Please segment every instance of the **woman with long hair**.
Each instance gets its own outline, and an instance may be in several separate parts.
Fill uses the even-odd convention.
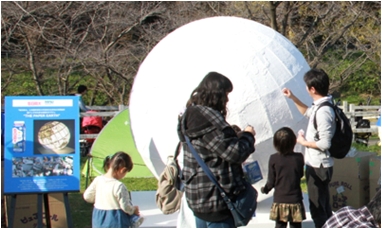
[[[228,94],[233,90],[233,86],[230,80],[222,74],[215,72],[211,72],[206,75],[197,88],[194,89],[187,103],[185,112],[179,120],[178,130],[178,134],[181,141],[185,142],[184,135],[188,136],[193,146],[215,176],[223,189],[233,198],[244,189],[244,177],[242,168],[242,164],[255,150],[254,146],[255,142],[255,132],[252,126],[247,126],[239,137],[231,126],[225,119],[227,114]],[[195,217],[196,226],[199,228],[231,228],[235,227],[234,220],[226,204],[220,195],[219,191],[205,173],[193,156],[188,146],[184,142],[183,180],[185,187],[185,195],[187,202]]]

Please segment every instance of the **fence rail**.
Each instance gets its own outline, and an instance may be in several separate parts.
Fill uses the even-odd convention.
[[[374,133],[378,133],[378,127],[375,125],[371,125],[370,128],[356,128],[356,123],[357,125],[356,118],[359,117],[363,117],[364,119],[375,120],[379,118],[381,113],[380,108],[382,106],[357,106],[353,104],[348,104],[348,101],[343,101],[342,105],[338,107],[340,107],[344,112],[349,119],[353,129],[353,133],[367,133],[369,132]],[[90,116],[113,117],[119,112],[123,110],[129,106],[119,105],[117,106],[88,106],[88,108],[95,112],[87,112],[89,113],[81,112],[80,115],[81,117]],[[92,138],[96,138],[99,134],[81,134],[80,139]]]
[[[350,104],[349,105],[347,101],[344,101],[342,105],[340,107],[344,112],[349,119],[352,127],[353,133],[378,133],[378,127],[375,125],[371,125],[370,128],[356,128],[357,123],[356,118],[361,117],[364,119],[372,120],[377,120],[380,116],[381,111],[380,110],[381,106],[357,106],[354,104]]]
[[[87,106],[88,109],[92,111],[93,112],[82,112],[80,113],[80,117],[92,116],[109,117],[114,117],[116,114],[125,109],[129,107],[128,106],[120,105],[118,106]],[[80,134],[80,140],[85,139],[93,139],[97,138],[98,134]]]

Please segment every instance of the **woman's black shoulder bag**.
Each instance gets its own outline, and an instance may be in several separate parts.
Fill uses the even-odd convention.
[[[252,218],[257,207],[257,200],[258,194],[256,189],[252,185],[245,181],[244,183],[247,188],[239,193],[234,201],[230,199],[217,181],[215,177],[199,155],[198,154],[192,145],[188,137],[184,135],[187,143],[192,153],[197,161],[211,181],[215,184],[219,191],[222,197],[226,203],[233,216],[236,227],[246,226]]]

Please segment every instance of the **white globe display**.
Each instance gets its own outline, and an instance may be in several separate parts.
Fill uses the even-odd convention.
[[[192,22],[181,27],[171,33],[159,42],[148,55],[141,65],[134,81],[129,105],[132,130],[136,146],[147,166],[157,178],[162,171],[168,156],[173,155],[179,139],[177,134],[178,114],[183,110],[190,95],[208,72],[215,71],[227,76],[233,84],[233,90],[229,95],[227,122],[237,125],[243,129],[249,124],[255,127],[256,133],[256,150],[247,161],[258,160],[264,177],[267,177],[269,156],[275,152],[273,145],[273,135],[279,128],[287,126],[293,129],[297,135],[297,130],[306,128],[307,121],[298,111],[292,100],[285,97],[281,92],[282,88],[287,87],[306,104],[313,102],[306,91],[303,76],[310,68],[300,51],[286,38],[272,29],[254,21],[235,17],[213,17]],[[182,163],[182,153],[177,160]],[[263,179],[258,185],[267,180]]]
[[[67,126],[61,122],[56,121],[52,121],[45,124],[41,127],[38,133],[38,139],[40,144],[45,148],[47,148],[53,150],[59,150],[65,148],[69,142],[70,138],[70,132]]]

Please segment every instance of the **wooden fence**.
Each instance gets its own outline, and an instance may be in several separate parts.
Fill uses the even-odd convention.
[[[375,122],[380,116],[380,110],[381,106],[357,106],[354,104],[348,104],[348,102],[344,101],[340,107],[342,109],[349,119],[352,126],[353,132],[354,133],[364,133],[369,132],[374,133],[378,133],[378,128],[375,124]],[[371,124],[370,128],[356,128],[356,123],[357,125],[356,118],[361,116],[364,120],[365,119],[371,120]]]
[[[89,113],[82,112],[80,113],[80,117],[91,116],[112,117],[113,117],[118,113],[123,110],[127,108],[129,106],[120,105],[118,106],[87,106],[88,109],[96,112],[87,112]],[[99,134],[80,134],[80,139],[95,139],[98,135]]]
[[[374,124],[373,120],[379,119],[380,114],[380,110],[381,106],[357,106],[354,104],[350,104],[349,105],[347,101],[343,101],[340,107],[348,117],[352,125],[353,133],[365,133],[369,132],[374,133],[378,133],[378,127]],[[85,113],[81,112],[80,115],[81,117],[88,116],[92,116],[111,117],[115,116],[117,113],[123,110],[129,106],[121,105],[117,106],[88,106],[89,110],[97,111],[93,112]],[[362,117],[366,119],[372,120],[370,128],[356,128],[356,117]],[[96,138],[99,134],[81,134],[79,139],[92,138]]]

